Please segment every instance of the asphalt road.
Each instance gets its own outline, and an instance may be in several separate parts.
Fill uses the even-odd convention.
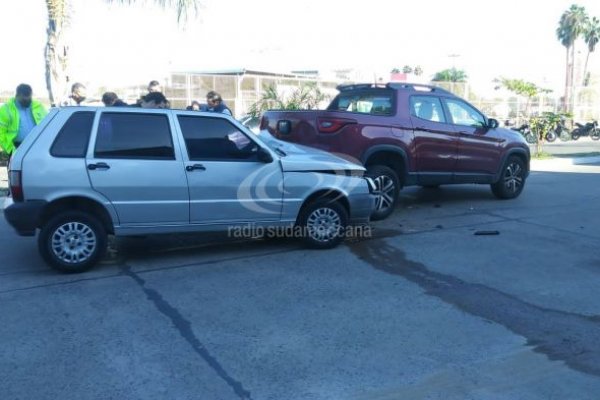
[[[268,240],[224,241],[220,238],[201,236],[175,236],[119,240],[107,262],[87,274],[62,276],[47,268],[38,257],[34,238],[18,238],[0,217],[0,399],[493,399],[598,399],[600,386],[600,254],[597,247],[600,239],[600,165],[570,167],[572,172],[533,172],[521,197],[511,201],[495,200],[486,186],[465,185],[435,189],[406,188],[401,205],[391,219],[373,224],[372,238],[354,239],[331,251],[308,251],[293,240]],[[474,235],[479,231],[498,231],[497,235]]]

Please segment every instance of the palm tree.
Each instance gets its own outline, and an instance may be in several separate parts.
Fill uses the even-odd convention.
[[[59,101],[58,97],[66,93],[66,88],[69,79],[67,74],[69,58],[69,47],[65,32],[68,27],[72,9],[69,0],[46,0],[48,16],[47,39],[45,50],[46,78],[46,84],[51,104],[55,104]],[[199,0],[152,0],[157,4],[165,8],[173,8],[176,10],[178,23],[186,20],[190,12],[196,13],[200,4]],[[129,5],[136,3],[136,0],[105,0],[109,3],[114,2]]]
[[[442,82],[465,82],[467,79],[467,75],[464,70],[459,70],[453,67],[454,68],[447,69],[436,73],[431,81]]]
[[[584,86],[587,86],[588,80],[587,74],[588,63],[589,57],[591,53],[595,51],[596,46],[600,40],[600,21],[597,17],[593,17],[586,25],[585,29],[584,34],[585,41],[588,48],[588,52],[586,58],[584,69],[583,77],[584,81]]]
[[[569,112],[572,106],[571,102],[574,70],[575,46],[576,40],[583,32],[586,22],[588,18],[584,7],[573,4],[570,8],[563,13],[559,21],[559,25],[556,31],[557,38],[566,49],[566,67],[565,90],[564,105],[565,111]]]

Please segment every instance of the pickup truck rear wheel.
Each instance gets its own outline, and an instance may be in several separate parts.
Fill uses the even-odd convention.
[[[302,236],[308,247],[319,249],[326,249],[335,247],[344,239],[344,235],[348,220],[348,214],[345,208],[338,202],[327,199],[320,199],[306,205],[301,212],[299,217],[297,226],[302,229]]]
[[[94,266],[105,254],[107,246],[107,233],[100,221],[91,214],[79,211],[65,211],[52,218],[43,225],[38,238],[38,246],[41,256],[50,266],[62,272],[74,273],[83,272]]]
[[[394,170],[386,166],[380,165],[367,166],[367,175],[373,179],[376,189],[375,188],[376,201],[375,208],[371,216],[371,220],[379,220],[384,219],[392,213],[397,203],[401,186],[398,176]]]

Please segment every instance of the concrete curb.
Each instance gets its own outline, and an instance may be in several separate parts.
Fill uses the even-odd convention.
[[[531,160],[530,165],[532,170],[538,169],[554,168],[567,167],[577,165],[582,165],[589,164],[600,163],[600,156],[592,156],[590,157],[585,157],[567,158],[557,157],[549,159],[539,160]]]

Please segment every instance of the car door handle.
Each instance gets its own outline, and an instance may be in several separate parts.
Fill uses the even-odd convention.
[[[103,162],[98,162],[100,163],[88,164],[87,168],[90,170],[105,169],[110,169],[110,166],[107,164]]]
[[[190,165],[186,166],[186,171],[191,172],[195,170],[202,170],[202,171],[206,170],[206,166],[205,168],[202,164],[192,164],[194,165]]]

